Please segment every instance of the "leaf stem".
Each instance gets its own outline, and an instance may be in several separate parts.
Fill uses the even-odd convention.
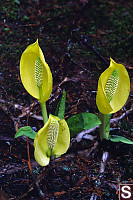
[[[45,125],[48,120],[48,118],[46,106],[46,102],[42,102],[44,103],[40,103],[40,105],[42,113],[44,125]]]
[[[107,130],[106,129],[108,125],[107,114],[105,114],[99,113],[99,117],[101,121],[101,123],[99,127],[100,136],[101,142],[103,139],[107,139],[108,141],[109,134]],[[110,120],[109,121],[110,123]]]

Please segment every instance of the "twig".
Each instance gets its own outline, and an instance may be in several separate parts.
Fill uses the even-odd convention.
[[[18,198],[17,199],[15,198],[14,200],[19,200],[25,197],[26,196],[28,196],[26,195],[34,189],[34,183],[32,183],[29,188],[28,191],[27,191],[22,195]],[[41,179],[42,181],[42,177],[44,177],[44,173],[43,175],[39,175],[37,178],[37,182],[36,180],[37,184],[40,183]],[[44,200],[45,200],[44,196],[40,196],[41,199]],[[45,194],[45,196],[46,196],[46,195]]]
[[[27,148],[28,160],[28,164],[31,175],[33,172],[30,159],[30,155],[29,146],[28,137],[26,137],[27,144]]]
[[[91,200],[96,200],[98,196],[96,194],[92,193],[92,195],[90,199]]]
[[[14,141],[16,139],[14,138],[7,137],[0,135],[0,136],[0,140],[7,141]]]
[[[33,172],[30,159],[30,155],[29,144],[28,137],[26,137],[27,147],[28,161],[28,165],[30,170],[31,176],[33,173]],[[31,110],[32,110],[35,105],[35,102],[34,102],[31,107],[29,112],[27,116],[27,125],[28,127],[28,122]]]
[[[18,131],[18,118],[16,118],[11,114],[13,113],[9,112],[8,108],[4,105],[0,105],[0,107],[9,117],[13,122],[14,124],[15,130]],[[1,100],[1,99],[0,98],[0,100]]]
[[[85,130],[77,134],[76,138],[75,138],[77,142],[80,142],[84,135],[95,131],[97,127],[98,129],[99,126],[100,125],[96,126],[95,128]]]
[[[103,152],[101,164],[100,168],[100,172],[98,173],[103,173],[104,172],[106,163],[109,155],[108,152]]]
[[[38,192],[41,199],[44,199],[44,195],[39,186],[39,185],[35,179],[33,172],[31,163],[30,156],[29,144],[28,137],[26,137],[27,147],[28,161],[21,158],[20,157],[13,154],[9,152],[7,152],[6,153],[11,155],[23,161],[28,163],[28,168],[29,166],[30,173],[36,186]],[[17,118],[16,118],[12,115],[13,114],[9,112],[7,107],[4,105],[0,105],[3,111],[13,120],[16,132],[18,130],[18,126],[16,126],[17,121],[19,120],[20,116]],[[28,125],[29,116],[31,115],[31,111],[37,102],[32,103],[34,104],[31,104],[30,110],[29,107],[25,108],[24,109],[27,115],[27,127]],[[0,99],[0,101],[2,104],[6,103],[11,105],[15,107],[13,108],[17,108],[21,110],[23,109],[23,106],[21,106],[17,104],[12,104],[11,102],[7,102],[3,100]],[[6,152],[3,149],[0,149],[0,150]]]
[[[83,4],[80,11],[78,11],[78,13],[72,23],[72,25],[74,25],[76,21],[84,11],[87,7],[88,6],[88,2],[84,3]],[[71,33],[72,35],[72,30]]]
[[[133,107],[132,105],[131,109],[122,114],[121,116],[110,120],[110,122],[111,124],[120,120],[126,116],[127,115],[133,113]]]
[[[27,160],[26,159],[25,163],[23,163],[19,165],[17,163],[17,166],[13,165],[15,164],[11,165],[10,163],[10,168],[8,169],[4,169],[6,168],[1,169],[0,174],[0,175],[5,174],[10,174],[23,170],[27,170],[29,168],[27,164]],[[32,166],[37,167],[39,166],[37,162],[36,161],[32,161],[31,164]],[[9,156],[14,156],[14,155],[9,154],[11,155]],[[17,158],[19,157],[17,157],[15,156]]]
[[[108,152],[103,152],[101,164],[99,174],[102,174],[98,177],[101,178],[102,176],[103,171],[104,172],[107,159],[108,159]],[[92,193],[90,200],[96,200],[98,196],[97,195],[97,194]]]
[[[109,64],[109,62],[96,50],[94,46],[90,45],[89,40],[88,42],[87,38],[82,38],[85,40],[82,40],[83,45],[93,50],[99,57],[99,58],[107,64]]]
[[[37,189],[39,195],[41,199],[44,199],[44,194],[40,188],[39,184],[38,183],[35,178],[34,173],[33,175],[32,165],[31,167],[30,153],[29,146],[28,137],[26,137],[27,144],[27,148],[28,160],[28,164],[30,172],[31,175]],[[32,110],[35,104],[36,103],[32,104],[32,107],[31,107],[27,116],[27,125],[28,127],[28,122],[31,110]]]
[[[37,104],[39,102],[37,101],[36,101],[31,104],[29,108],[29,106],[27,107],[21,106],[21,105],[6,101],[2,99],[0,99],[0,107],[11,119],[14,123],[14,126],[17,133],[19,126],[18,128],[19,124],[20,118],[22,118],[28,114],[29,115],[34,118],[38,120],[43,120],[42,116],[39,116],[30,111],[29,113],[29,111],[30,107],[32,107],[32,106]],[[18,117],[14,117],[10,111],[9,113],[9,111],[7,107],[8,106],[4,106],[6,105],[4,104],[13,106],[14,110],[15,109],[21,110],[22,114],[21,113]]]
[[[32,172],[31,176],[32,174],[32,179],[33,179],[37,189],[39,195],[42,200],[44,200],[45,195],[44,194],[40,188],[39,184],[38,183],[35,178],[34,174]]]
[[[3,152],[12,156],[24,162],[26,162],[28,161],[12,153],[1,148],[0,147],[0,151],[4,151]]]
[[[98,144],[97,140],[94,144],[94,145],[89,151],[86,155],[86,157],[90,157],[88,156],[97,148]]]

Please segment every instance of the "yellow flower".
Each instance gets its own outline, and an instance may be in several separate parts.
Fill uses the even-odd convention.
[[[53,84],[52,75],[50,69],[48,65],[45,61],[45,59],[42,51],[38,43],[38,38],[37,41],[34,43],[28,46],[21,56],[20,65],[20,74],[22,82],[25,88],[28,92],[31,95],[36,98],[42,103],[42,102],[46,102],[49,98],[51,94],[52,88],[52,82]]]
[[[125,67],[121,64],[117,64],[114,60],[110,58],[110,65],[101,75],[98,82],[98,87],[96,99],[97,106],[100,112],[104,114],[109,114],[114,113],[121,109],[124,105],[126,102],[129,95],[130,89],[130,81],[128,73]]]
[[[44,166],[48,165],[50,160],[50,157],[55,155],[58,156],[62,155],[63,154],[68,150],[70,142],[70,134],[68,126],[65,120],[63,118],[62,120],[59,118],[50,114],[49,118],[47,122],[38,132],[34,140],[34,147],[35,149],[34,154],[35,158],[39,165]]]

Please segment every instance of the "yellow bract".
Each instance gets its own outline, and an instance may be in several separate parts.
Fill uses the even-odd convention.
[[[98,87],[96,99],[97,106],[100,112],[104,114],[109,114],[114,113],[121,109],[124,105],[126,102],[129,95],[130,89],[130,81],[128,73],[125,67],[121,64],[117,64],[114,60],[110,58],[110,65],[101,75],[98,82]]]
[[[70,142],[70,132],[67,124],[65,120],[63,118],[62,120],[55,116],[51,115],[50,115],[48,120],[46,124],[39,130],[34,140],[34,147],[35,149],[34,154],[35,158],[39,165],[44,166],[48,165],[50,160],[50,157],[55,155],[58,156],[62,155],[63,154],[68,150]]]
[[[36,42],[28,46],[21,56],[20,65],[20,74],[22,82],[25,88],[28,92],[31,95],[36,98],[42,103],[42,102],[46,102],[49,98],[51,94],[53,81],[52,79],[52,75],[49,67],[45,60],[43,53],[38,43],[38,39]]]

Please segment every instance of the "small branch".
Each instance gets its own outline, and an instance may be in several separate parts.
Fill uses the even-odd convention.
[[[99,129],[99,125],[91,129],[85,130],[77,134],[76,138],[75,138],[77,142],[80,142],[82,138],[83,138],[85,134],[88,134],[95,131],[98,127]]]
[[[30,172],[31,175],[34,182],[39,195],[42,200],[44,199],[44,194],[40,188],[39,184],[38,183],[35,178],[34,174],[33,173],[32,165],[31,164],[30,153],[29,144],[28,137],[26,137],[27,147],[28,160],[28,164]],[[28,114],[27,117],[27,125],[28,127],[28,122],[31,110],[32,110],[35,104],[35,102],[30,109]],[[43,108],[47,109],[46,108],[46,104],[44,105],[43,103]]]
[[[109,155],[108,152],[103,152],[102,160],[101,163],[100,172],[98,173],[103,173],[104,172],[106,163]]]
[[[40,102],[37,101],[33,102],[30,106],[29,108],[29,106],[27,107],[21,106],[21,105],[6,101],[2,99],[0,99],[0,107],[9,117],[12,121],[13,121],[16,132],[18,131],[19,127],[20,118],[22,118],[26,116],[27,114],[32,117],[38,120],[43,120],[43,117],[42,116],[38,116],[32,112],[31,112],[30,108],[34,108],[32,107],[36,105]],[[4,105],[9,105],[13,107],[13,109],[16,109],[21,110],[22,114],[21,113],[18,117],[14,117],[12,113],[9,110],[7,106]],[[30,109],[30,113],[29,111]]]
[[[8,174],[12,174],[19,171],[26,170],[29,168],[27,164],[27,160],[26,159],[25,163],[21,163],[19,166],[18,163],[16,167],[13,163],[13,165],[10,164],[10,168],[8,170],[7,168],[5,169],[6,168],[1,169],[0,174],[0,175],[5,174],[3,175]],[[32,166],[37,167],[39,166],[37,162],[36,161],[32,161],[31,164]],[[14,156],[14,155],[9,154],[11,155],[9,156]],[[17,157],[15,156],[17,158],[19,157]]]
[[[1,148],[0,147],[0,151],[4,152],[5,154],[9,154],[9,155],[14,157],[22,161],[27,163],[27,160],[24,159],[12,153]]]
[[[101,164],[99,174],[97,175],[99,178],[100,179],[102,178],[102,173],[104,173],[105,167],[108,157],[108,152],[103,152]],[[97,195],[97,194],[92,193],[90,200],[96,200],[98,196]],[[97,179],[96,178],[95,184],[98,184],[96,183]],[[99,180],[99,181],[100,181],[100,180]]]
[[[31,175],[33,172],[30,159],[30,155],[29,146],[28,137],[26,137],[27,144],[27,148],[28,160],[28,164]]]
[[[1,135],[0,136],[0,140],[7,141],[15,141],[15,138],[6,137]]]
[[[17,199],[15,198],[14,200],[18,200],[23,199],[26,195],[27,197],[28,193],[32,191],[33,189],[34,191],[34,184],[32,183],[29,188],[27,192],[26,192],[18,198]],[[42,179],[43,176],[44,178],[44,175],[40,175],[37,177],[37,181],[35,180],[37,186],[39,184]],[[39,195],[42,200],[45,200],[45,198],[44,198],[46,195],[45,196],[40,192],[41,195]],[[32,178],[33,178],[33,177],[32,176]]]
[[[111,124],[120,120],[125,117],[125,116],[130,114],[133,113],[133,107],[132,105],[131,109],[122,114],[121,116],[110,120],[110,122]]]
[[[90,200],[96,200],[98,196],[96,194],[92,193]]]
[[[88,156],[97,148],[98,144],[97,140],[94,144],[94,145],[89,151],[86,155],[86,157],[90,157]]]
[[[39,184],[38,183],[35,178],[34,174],[32,172],[31,176],[32,174],[32,178],[36,186],[36,188],[41,199],[44,200],[45,195],[44,194],[40,188]]]
[[[88,1],[85,2],[87,3],[83,3],[83,4],[80,11],[78,11],[78,13],[72,23],[73,26],[77,20],[83,12],[84,12],[88,5]],[[72,34],[72,33],[71,32],[71,34]]]
[[[83,42],[82,40],[83,45],[89,48],[95,52],[99,57],[99,58],[107,64],[109,64],[109,62],[96,50],[94,46],[90,45],[88,40],[86,39],[88,38],[84,38]]]

